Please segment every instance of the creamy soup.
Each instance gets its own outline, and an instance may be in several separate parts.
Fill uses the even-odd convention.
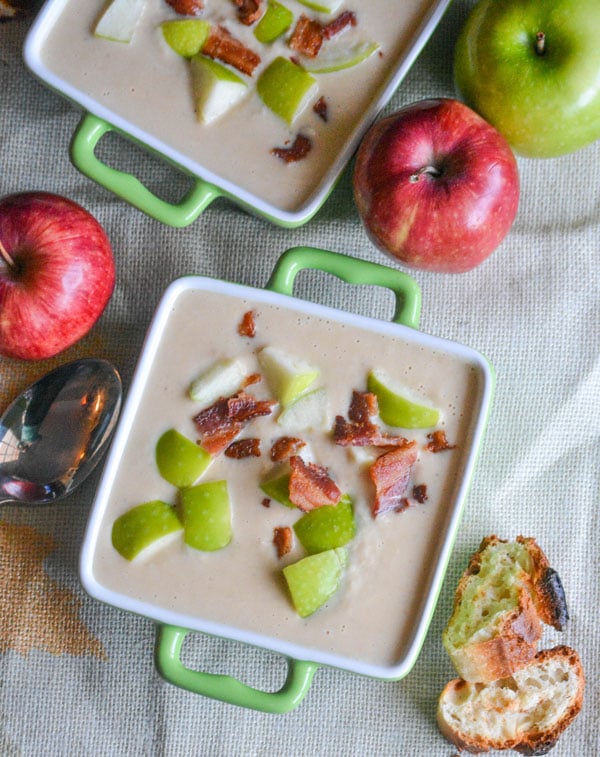
[[[431,572],[453,510],[483,392],[482,365],[446,350],[422,346],[402,329],[385,334],[339,321],[334,310],[328,316],[194,288],[180,291],[171,310],[135,412],[135,418],[104,502],[93,560],[93,578],[107,589],[145,603],[151,616],[155,607],[199,619],[375,665],[391,666],[401,659],[410,643],[431,579]],[[242,435],[261,437],[262,456],[240,460],[217,456],[200,480],[227,480],[231,499],[233,539],[225,548],[208,554],[189,548],[180,536],[149,555],[127,562],[111,545],[111,527],[117,517],[140,502],[157,499],[176,504],[178,492],[160,476],[154,461],[156,440],[172,426],[195,441],[199,436],[192,419],[199,409],[187,394],[191,380],[219,359],[240,357],[251,371],[258,370],[257,351],[267,345],[280,348],[321,368],[318,384],[327,390],[331,415],[346,415],[353,390],[365,390],[369,369],[383,369],[441,412],[438,426],[456,448],[435,454],[423,448],[432,429],[399,431],[418,442],[420,453],[410,482],[427,486],[427,500],[402,511],[372,516],[373,486],[366,467],[382,451],[371,448],[349,449],[333,444],[331,431],[300,432],[314,461],[325,466],[340,488],[353,498],[357,533],[348,546],[348,563],[339,591],[322,608],[304,620],[295,612],[281,572],[284,566],[307,555],[297,542],[291,553],[280,559],[273,544],[273,529],[292,524],[303,514],[273,501],[265,508],[259,484],[276,471],[268,453],[273,440],[283,435],[277,423],[278,409],[270,416],[252,421]],[[256,334],[253,338],[239,336],[238,325],[248,310],[255,312]],[[261,398],[271,396],[264,380],[246,390]]]
[[[44,68],[80,93],[142,131],[149,143],[211,181],[252,202],[256,197],[280,211],[295,211],[305,205],[324,182],[330,180],[333,163],[353,131],[379,96],[391,73],[409,48],[434,3],[423,0],[344,2],[334,16],[347,9],[357,12],[358,25],[343,32],[336,42],[351,45],[359,39],[379,43],[380,50],[358,66],[337,72],[317,75],[319,88],[314,100],[324,96],[327,102],[327,121],[322,121],[309,104],[290,127],[266,108],[254,91],[225,116],[209,125],[201,125],[195,117],[188,62],[169,49],[158,27],[162,21],[177,17],[165,0],[148,0],[131,44],[123,44],[96,38],[92,33],[105,0],[55,0],[56,11],[45,29],[39,57]],[[249,81],[252,85],[263,68],[277,55],[293,55],[284,38],[268,46],[258,44],[252,30],[236,21],[234,4],[228,1],[207,0],[204,17],[223,24],[261,56],[261,63]],[[273,148],[286,146],[300,132],[314,142],[307,158],[288,165],[270,153]],[[285,3],[297,18],[301,13],[327,20],[294,0]]]

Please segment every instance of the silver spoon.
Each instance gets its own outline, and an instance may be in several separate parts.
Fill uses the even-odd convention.
[[[66,496],[88,476],[99,461],[116,422],[121,403],[122,391],[121,379],[115,368],[105,360],[85,358],[62,365],[37,381],[15,399],[0,418],[0,505],[13,501],[29,504],[46,504]]]

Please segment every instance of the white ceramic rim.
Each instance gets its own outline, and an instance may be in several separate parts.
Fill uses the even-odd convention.
[[[459,524],[485,427],[493,390],[494,378],[493,369],[482,355],[471,348],[392,322],[362,316],[270,291],[199,276],[187,276],[173,281],[163,295],[148,331],[112,443],[92,508],[80,556],[80,577],[87,594],[107,604],[146,617],[158,622],[245,643],[277,653],[293,659],[313,662],[381,679],[397,680],[405,676],[416,662],[433,614]],[[480,373],[479,395],[474,409],[470,448],[465,454],[462,479],[451,507],[451,513],[435,561],[425,599],[420,608],[411,639],[402,658],[390,666],[378,665],[317,650],[241,629],[178,613],[133,599],[105,587],[96,580],[93,571],[93,558],[110,489],[157,349],[168,318],[175,302],[182,292],[190,289],[208,291],[270,304],[340,322],[403,338],[428,348],[452,354],[469,363]]]
[[[120,131],[171,162],[193,176],[214,185],[226,195],[258,214],[275,220],[285,225],[297,225],[311,218],[326,200],[343,170],[357,148],[365,132],[388,102],[410,69],[418,55],[439,23],[451,0],[431,0],[431,6],[417,30],[412,41],[400,57],[397,65],[373,100],[372,104],[350,134],[343,149],[336,157],[313,194],[295,210],[291,211],[276,207],[257,196],[205,169],[197,162],[187,157],[144,130],[139,128],[54,73],[46,68],[42,62],[41,51],[47,29],[51,28],[57,20],[64,6],[70,0],[46,0],[27,35],[24,48],[24,60],[31,72],[51,88],[88,112],[102,119]]]

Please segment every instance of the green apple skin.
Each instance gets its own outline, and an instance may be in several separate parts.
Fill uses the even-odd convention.
[[[168,535],[182,530],[182,525],[173,507],[165,502],[158,500],[153,500],[133,507],[117,518],[113,525],[111,538],[114,548],[125,558],[130,561],[134,559],[148,547]]]
[[[179,506],[181,519],[184,530],[184,542],[195,549],[203,551],[214,551],[224,548],[232,539],[231,510],[227,484],[225,480],[218,480],[196,485],[182,491]]]
[[[156,463],[160,474],[163,478],[177,488],[184,488],[192,485],[206,469],[212,460],[209,453],[193,441],[175,429],[169,429],[161,435],[156,445],[155,454]]]
[[[337,591],[341,582],[347,560],[347,549],[342,547],[311,555],[287,566],[282,570],[295,608],[300,617],[305,618],[314,613],[328,601]]]
[[[356,531],[352,499],[347,495],[343,495],[339,503],[333,506],[322,506],[306,513],[295,523],[294,530],[299,541],[310,555],[344,546],[354,538]]]
[[[454,65],[456,87],[462,99],[502,133],[517,153],[527,157],[549,158],[572,152],[600,138],[600,3],[596,0],[480,0],[469,16],[456,43]],[[544,34],[543,53],[536,52],[536,36],[540,33]]]

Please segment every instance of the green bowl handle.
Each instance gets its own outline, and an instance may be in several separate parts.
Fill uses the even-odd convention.
[[[302,269],[315,269],[330,273],[348,283],[378,285],[392,290],[396,297],[396,306],[392,321],[409,327],[418,328],[421,304],[421,291],[416,281],[403,272],[375,263],[362,260],[342,254],[311,247],[295,247],[284,252],[279,259],[267,284],[267,288],[292,296],[295,277]]]
[[[315,663],[295,660],[288,658],[288,675],[280,691],[268,692],[253,688],[230,676],[197,671],[185,667],[181,661],[181,648],[188,631],[178,627],[167,625],[159,625],[157,633],[156,654],[156,666],[158,671],[165,680],[183,689],[234,705],[275,714],[289,712],[300,704],[310,687],[314,675],[319,666]]]
[[[192,187],[179,203],[172,204],[157,197],[134,176],[106,165],[95,156],[95,149],[101,138],[110,131],[118,131],[108,123],[90,113],[86,113],[82,118],[71,141],[70,152],[72,163],[86,176],[156,220],[174,227],[183,227],[192,223],[209,204],[222,193],[212,184],[196,179]]]

